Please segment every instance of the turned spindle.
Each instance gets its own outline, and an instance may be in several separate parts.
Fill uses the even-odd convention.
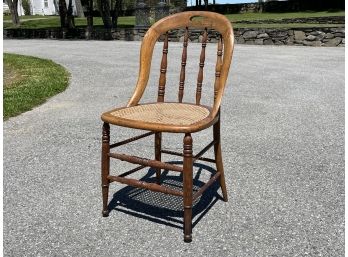
[[[196,104],[198,105],[200,104],[202,87],[203,75],[203,71],[205,59],[205,50],[207,42],[207,28],[205,28],[202,41],[202,47],[200,57],[199,67],[199,71],[197,81],[196,100]]]
[[[184,91],[185,76],[185,72],[187,56],[188,35],[188,27],[186,27],[184,38],[182,55],[181,68],[180,77],[179,88],[178,99],[180,103],[182,102]]]
[[[158,97],[157,101],[160,102],[164,102],[164,98],[166,81],[167,63],[168,44],[168,31],[165,35],[165,38],[163,46],[163,53],[161,62],[160,75],[159,82]]]

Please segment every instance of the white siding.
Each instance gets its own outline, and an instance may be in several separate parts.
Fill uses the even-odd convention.
[[[46,0],[41,0],[43,1],[44,11],[44,15],[53,15],[59,12],[58,11],[57,9],[57,12],[56,12],[53,0],[47,0],[48,4],[48,7],[45,7],[44,5],[44,1]]]
[[[44,15],[44,3],[43,1],[45,0],[31,0],[32,8],[32,15]]]
[[[18,8],[17,12],[18,10],[18,15],[21,16],[26,15],[24,13],[24,9],[22,7],[22,0],[18,0],[18,6],[17,10]]]
[[[31,0],[32,4],[32,11],[33,15],[58,15],[59,10],[56,10],[53,0],[48,0],[48,7],[45,7],[45,0]],[[75,0],[72,0],[73,8],[73,14],[75,15],[76,13]],[[69,0],[66,0],[67,5],[68,7]]]

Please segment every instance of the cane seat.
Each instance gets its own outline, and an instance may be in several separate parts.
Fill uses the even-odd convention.
[[[193,132],[196,128],[200,128],[204,127],[214,120],[211,115],[211,108],[207,106],[197,105],[186,103],[172,103],[165,102],[161,103],[154,103],[138,105],[130,107],[115,109],[105,113],[102,115],[102,119],[110,124],[121,125],[125,127],[135,128],[154,131],[160,126],[160,131],[165,132],[175,132],[179,130],[181,132]]]

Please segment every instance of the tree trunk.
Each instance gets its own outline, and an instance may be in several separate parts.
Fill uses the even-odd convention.
[[[87,24],[86,37],[87,39],[91,39],[92,35],[93,27],[93,0],[88,0],[88,4],[87,11],[88,9]]]
[[[18,14],[18,0],[6,0],[7,3],[9,7],[11,14],[12,22],[15,27],[18,27],[20,24],[20,22]]]
[[[112,26],[115,30],[117,28],[118,18],[120,14],[122,6],[122,0],[116,0],[115,3],[114,9],[112,13]]]
[[[60,18],[61,28],[63,28],[63,29],[68,27],[67,24],[67,9],[65,0],[59,0],[59,12]]]
[[[111,29],[112,27],[112,22],[110,12],[110,4],[109,0],[98,0],[98,5],[99,9],[103,22],[105,28],[107,29]]]
[[[75,0],[75,4],[77,15],[79,18],[84,18],[85,16],[84,14],[82,5],[81,0]]]
[[[75,28],[74,18],[73,13],[72,0],[69,0],[69,3],[67,11],[67,24],[69,29]]]
[[[73,28],[75,27],[73,13],[72,4],[72,0],[69,0],[69,3],[68,8],[67,8],[65,0],[59,0],[59,10],[60,20],[62,31],[62,37],[65,38],[66,38],[68,30]]]
[[[260,10],[258,10],[261,14],[263,11],[263,0],[258,0],[258,9]]]
[[[56,15],[58,13],[59,15],[59,6],[57,0],[53,0],[53,2],[55,9]]]

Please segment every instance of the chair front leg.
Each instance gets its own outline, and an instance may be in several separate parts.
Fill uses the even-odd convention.
[[[155,134],[155,160],[160,161],[161,161],[161,151],[162,137],[162,133],[160,132],[156,133]],[[156,168],[156,176],[157,184],[160,184],[161,178],[161,170],[160,168]]]
[[[192,147],[192,139],[191,134],[187,133],[184,138],[183,143],[184,148],[183,153],[184,157],[183,164],[183,194],[184,200],[183,198],[184,206],[184,242],[192,242],[192,199],[193,177],[193,170]]]
[[[223,199],[226,203],[228,200],[226,185],[225,180],[223,164],[221,150],[221,145],[220,128],[220,110],[218,114],[219,116],[219,117],[218,121],[214,124],[213,129],[214,140],[218,141],[217,142],[214,146],[214,151],[216,163],[217,171],[221,173],[219,180],[222,192],[223,198]]]
[[[102,186],[103,208],[102,213],[103,217],[105,217],[109,216],[108,201],[109,184],[110,182],[108,178],[106,177],[109,175],[110,163],[110,158],[108,155],[110,151],[110,144],[109,146],[110,138],[110,127],[108,123],[104,123],[103,125],[102,138],[102,147],[101,168],[101,174]]]

